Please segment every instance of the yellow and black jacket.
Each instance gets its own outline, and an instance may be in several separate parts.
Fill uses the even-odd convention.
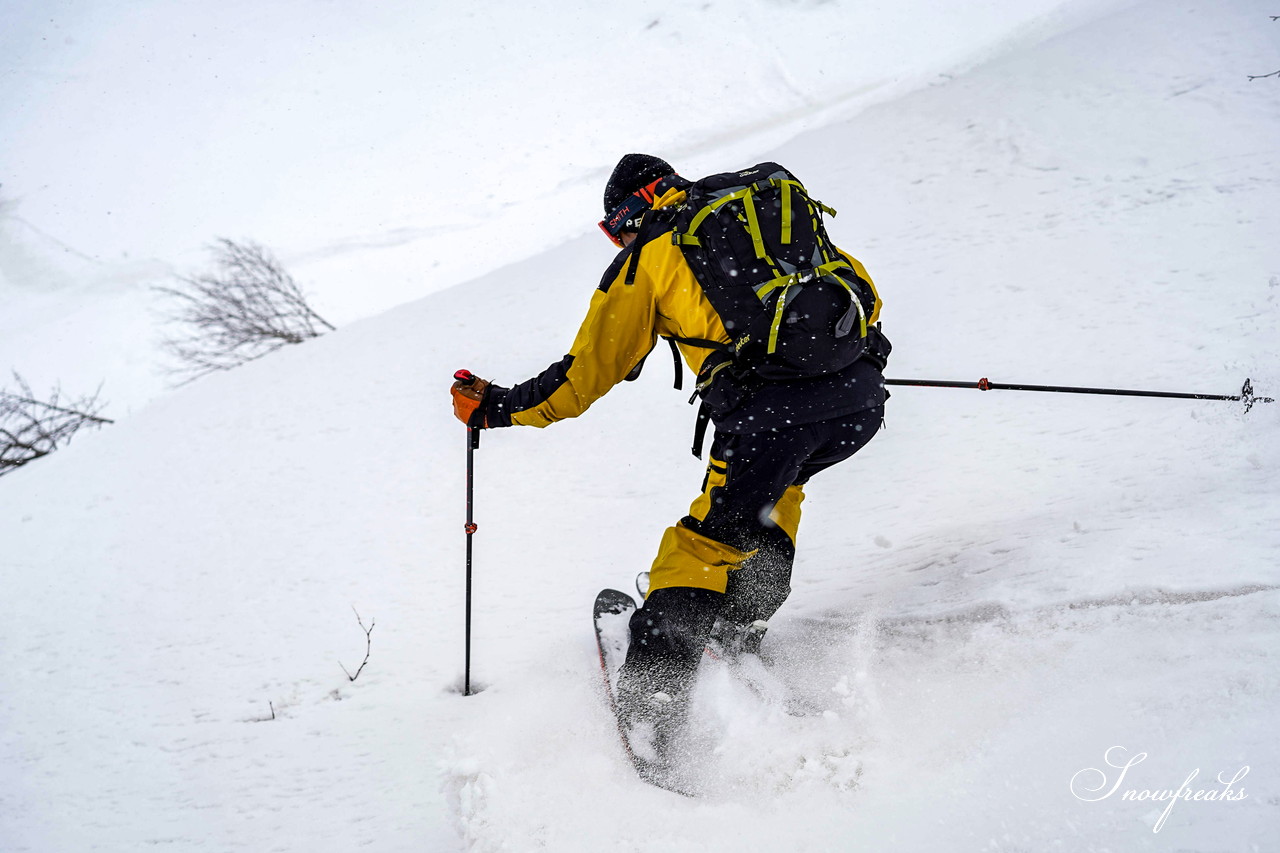
[[[695,277],[679,246],[673,244],[667,231],[644,228],[640,238],[619,253],[605,273],[568,354],[534,378],[508,389],[492,385],[485,401],[487,427],[518,425],[544,427],[556,421],[577,416],[634,370],[662,337],[674,339],[688,367],[697,375],[714,350],[708,343],[727,344],[731,341],[723,323]],[[880,368],[873,360],[864,358],[833,374],[757,386],[731,409],[710,412],[717,430],[742,434],[772,429],[783,425],[810,423],[881,406],[886,398]],[[686,195],[682,189],[672,186],[653,203],[656,210],[680,203]],[[841,251],[860,277],[871,282],[861,263]],[[869,322],[877,321],[880,305],[878,298]]]

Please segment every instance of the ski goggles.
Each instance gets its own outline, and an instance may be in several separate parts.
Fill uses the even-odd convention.
[[[657,185],[662,179],[658,179],[638,190],[627,198],[607,216],[597,224],[614,245],[620,248],[625,247],[619,235],[624,232],[638,232],[640,220],[644,213],[650,209],[655,198],[654,191]]]

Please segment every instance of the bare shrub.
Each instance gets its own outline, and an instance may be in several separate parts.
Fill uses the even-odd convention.
[[[359,625],[366,637],[366,653],[362,662],[353,675],[339,660],[340,666],[351,682],[355,681],[368,663],[371,653],[371,633],[377,621],[371,619],[370,625],[366,627],[358,613],[353,606],[353,609]]]
[[[229,369],[257,359],[285,345],[296,344],[335,329],[309,306],[299,286],[272,254],[260,245],[221,238],[212,249],[216,271],[198,276],[179,278],[180,286],[155,288],[168,299],[170,309],[166,318],[173,331],[161,344],[176,362],[170,371],[182,384],[212,372]]]
[[[99,401],[100,389],[92,395],[63,402],[60,389],[55,387],[44,400],[37,399],[29,385],[17,372],[12,375],[18,391],[0,389],[0,476],[50,453],[69,442],[74,434],[84,427],[97,427],[114,422],[98,415],[105,403]]]

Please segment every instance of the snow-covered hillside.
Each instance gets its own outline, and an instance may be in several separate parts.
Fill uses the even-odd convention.
[[[734,851],[738,850],[1249,851],[1274,847],[1280,807],[1274,710],[1280,700],[1280,404],[1243,413],[1232,404],[1000,392],[895,389],[883,435],[809,486],[793,595],[768,635],[787,700],[770,704],[709,668],[698,699],[714,793],[693,801],[643,785],[628,765],[601,697],[587,612],[600,586],[626,588],[699,488],[702,466],[687,453],[692,416],[661,358],[574,423],[486,434],[478,454],[474,674],[484,691],[462,698],[464,432],[448,411],[448,376],[461,365],[502,382],[523,380],[564,352],[612,249],[593,234],[224,375],[206,378],[0,482],[0,849],[15,850]],[[1256,2],[1205,5],[1187,2],[1142,4],[745,158],[783,161],[840,213],[831,231],[877,278],[895,351],[889,374],[1232,393],[1250,375],[1261,393],[1280,397],[1279,87],[1245,77],[1278,68],[1280,29]],[[1242,799],[1168,803],[1122,799],[1123,790],[1174,791],[1197,769],[1191,790],[1219,791],[1230,778]],[[366,652],[354,609],[373,628],[371,661],[355,683],[345,677]],[[1113,796],[1100,798],[1120,772],[1104,763],[1144,753]]]
[[[452,4],[391,0],[354,7],[314,0],[204,2],[8,0],[0,25],[0,370],[17,369],[41,387],[60,381],[70,390],[103,388],[116,418],[164,392],[163,359],[156,349],[158,304],[148,288],[209,265],[205,248],[217,237],[250,238],[273,248],[311,293],[321,314],[341,326],[529,256],[593,230],[604,180],[622,150],[660,149],[705,172],[969,66],[1014,44],[1046,37],[1118,0],[1005,0],[963,5],[913,0],[875,6],[846,0],[740,0],[691,4],[657,0],[618,6],[590,2]]]

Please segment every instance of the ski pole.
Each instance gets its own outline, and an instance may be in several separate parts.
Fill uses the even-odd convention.
[[[477,424],[468,423],[466,427],[466,521],[464,528],[466,535],[466,557],[464,671],[464,696],[470,696],[471,643],[472,623],[472,572],[473,558],[472,537],[478,528],[473,519],[474,485],[474,451],[479,448],[480,430]],[[454,373],[454,379],[464,386],[471,386],[477,378],[467,369],[460,369]]]
[[[1274,398],[1256,396],[1250,379],[1246,379],[1239,395],[1221,395],[1180,392],[1173,392],[1023,384],[995,383],[984,377],[976,382],[969,382],[944,380],[902,379],[885,379],[885,385],[974,389],[983,390],[1006,390],[1149,397],[1235,401],[1244,401],[1246,413],[1256,403],[1274,403]]]

